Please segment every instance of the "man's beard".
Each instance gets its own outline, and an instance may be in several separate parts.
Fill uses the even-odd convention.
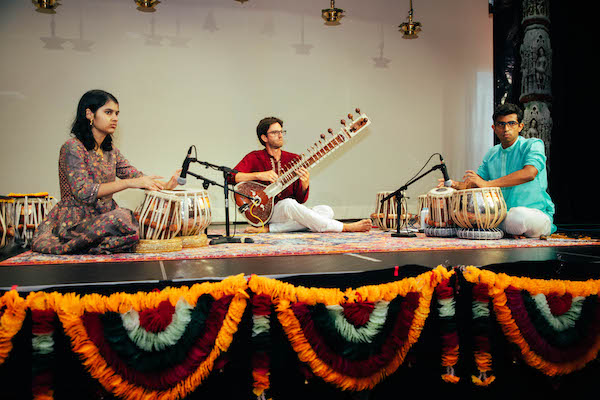
[[[279,149],[283,147],[283,141],[279,142],[281,143],[269,142],[269,146],[274,149]]]

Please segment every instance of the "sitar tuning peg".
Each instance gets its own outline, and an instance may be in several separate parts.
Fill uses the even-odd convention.
[[[350,120],[354,120],[353,115],[349,113],[348,116],[348,117]]]
[[[324,140],[326,138],[325,134],[320,134],[320,138]]]
[[[345,126],[346,124],[346,122],[343,118],[340,122],[341,124]]]
[[[333,130],[330,128],[328,128],[328,133],[329,133],[333,135]]]
[[[359,108],[357,108],[355,109],[356,113],[361,114],[361,112]]]

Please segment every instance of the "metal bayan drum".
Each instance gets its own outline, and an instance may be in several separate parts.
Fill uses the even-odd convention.
[[[397,229],[397,198],[394,196],[382,203],[382,199],[389,195],[392,192],[386,191],[388,192],[378,192],[376,195],[376,200],[375,213],[371,214],[371,219],[377,227],[385,231]],[[403,215],[407,214],[403,203],[402,206],[401,204],[401,213]]]
[[[211,224],[211,217],[210,202],[208,194],[205,190],[165,190],[161,191],[146,191],[145,201],[138,207],[134,213],[139,222],[140,240],[136,248],[136,252],[178,251],[183,247],[199,247],[207,244],[206,235],[201,233]]]
[[[457,232],[457,236],[466,239],[498,239],[503,237],[503,232],[496,227],[505,219],[507,212],[507,207],[500,188],[496,187],[491,187],[487,188],[478,188],[461,190],[457,191],[452,198],[452,220],[460,227]]]
[[[451,208],[450,201],[456,190],[449,187],[439,187],[429,191],[426,198],[426,205],[429,211],[427,216],[425,219],[425,223],[430,226],[425,227],[424,231],[427,236],[442,237],[451,237],[456,235],[456,230],[451,215]]]

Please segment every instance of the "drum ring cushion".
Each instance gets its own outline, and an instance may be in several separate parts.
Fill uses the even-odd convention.
[[[504,235],[503,231],[499,229],[495,228],[491,229],[483,229],[481,230],[477,229],[473,229],[459,228],[457,231],[457,237],[465,239],[486,240],[490,240],[501,239]]]
[[[456,235],[456,228],[452,227],[425,227],[424,232],[426,236],[437,237],[455,237]]]

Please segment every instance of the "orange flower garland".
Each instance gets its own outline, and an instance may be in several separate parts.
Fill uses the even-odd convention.
[[[25,300],[21,298],[16,290],[12,290],[3,294],[0,298],[0,365],[3,364],[8,357],[13,348],[12,339],[20,330],[26,315],[26,308],[27,306]]]
[[[73,349],[77,352],[92,376],[102,384],[105,389],[117,396],[128,399],[156,398],[165,400],[182,398],[197,388],[208,376],[211,372],[217,357],[228,350],[246,307],[247,300],[246,281],[241,274],[219,282],[197,284],[190,287],[168,288],[160,292],[129,294],[117,293],[107,297],[96,294],[81,297],[71,294],[61,296],[58,314],[66,333],[70,338]],[[85,312],[114,312],[123,313],[133,308],[137,311],[157,307],[162,301],[168,300],[174,305],[180,298],[194,306],[199,297],[204,294],[210,294],[216,299],[226,296],[233,296],[221,328],[210,353],[193,373],[173,387],[163,390],[154,390],[131,383],[119,376],[100,354],[95,344],[91,341],[81,318]]]
[[[591,345],[583,355],[575,359],[563,362],[553,362],[543,358],[532,349],[532,344],[526,340],[508,304],[507,292],[516,290],[529,292],[530,295],[543,294],[548,296],[555,294],[561,296],[568,292],[573,296],[579,296],[583,297],[596,296],[600,293],[600,280],[577,281],[545,280],[509,276],[505,274],[496,274],[490,271],[482,270],[472,267],[467,267],[463,274],[466,280],[471,283],[481,283],[489,286],[489,294],[492,299],[497,320],[500,324],[504,333],[510,341],[517,345],[520,350],[524,360],[531,366],[550,376],[567,374],[580,369],[596,357],[600,348],[600,334],[591,339]]]
[[[437,285],[435,289],[438,305],[438,309],[440,324],[442,348],[442,367],[446,368],[441,378],[446,382],[451,383],[457,383],[461,380],[455,373],[454,368],[458,362],[459,356],[459,342],[458,333],[456,329],[455,308],[454,288],[449,279],[445,279]]]
[[[250,288],[255,294],[268,294],[275,305],[278,318],[292,346],[301,361],[307,364],[315,375],[345,390],[357,391],[371,389],[384,378],[396,371],[401,364],[412,345],[417,342],[429,313],[433,291],[441,281],[450,277],[453,273],[440,266],[434,270],[415,277],[385,284],[361,287],[344,291],[336,289],[324,289],[297,287],[271,279],[253,276],[249,283]],[[388,363],[376,372],[368,376],[352,376],[338,371],[321,359],[318,353],[304,333],[302,325],[294,311],[294,303],[310,305],[321,303],[326,306],[339,305],[344,303],[363,302],[391,301],[399,297],[410,297],[416,301],[412,320],[409,324],[406,338]]]
[[[53,366],[46,361],[44,355],[50,355],[54,350],[54,343],[52,338],[53,328],[52,323],[56,316],[55,311],[57,307],[55,303],[58,297],[53,294],[49,294],[44,292],[33,292],[28,295],[26,301],[28,307],[32,314],[33,335],[32,344],[33,350],[32,361],[33,365],[32,388],[33,400],[52,400],[54,397],[52,386],[53,370]],[[43,341],[37,346],[39,340]]]

